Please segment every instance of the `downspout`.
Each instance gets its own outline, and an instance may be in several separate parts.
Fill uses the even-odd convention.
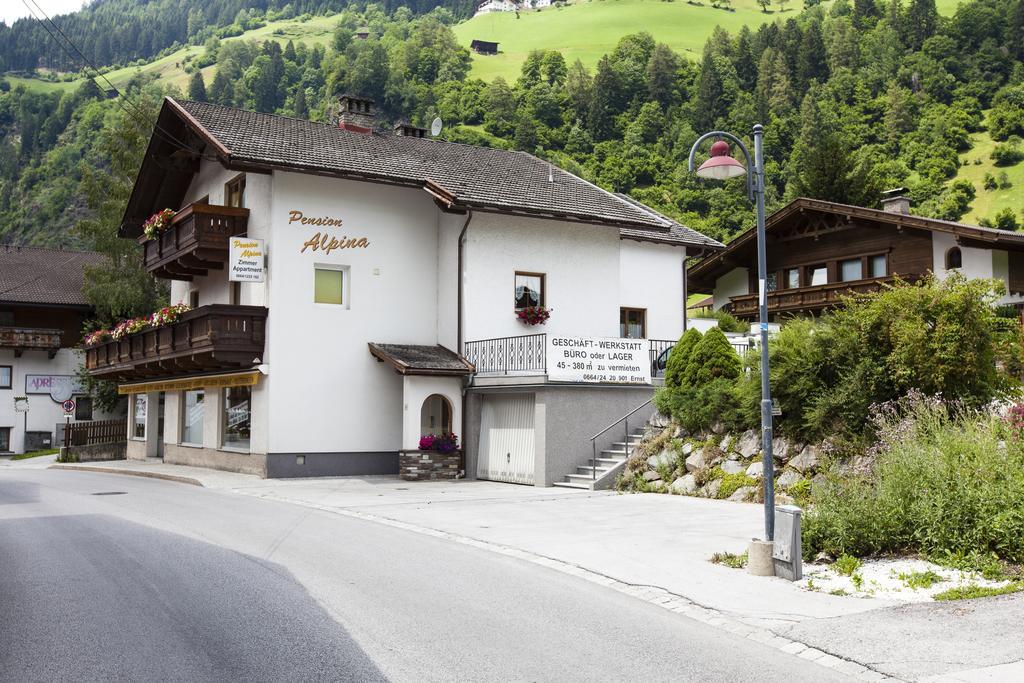
[[[684,246],[684,257],[682,261],[682,287],[683,309],[683,321],[682,330],[685,334],[688,328],[688,294],[687,271],[687,254]]]
[[[472,209],[467,209],[467,217],[459,234],[457,248],[457,344],[456,352],[461,356],[463,349],[463,310],[464,306],[463,283],[464,241],[470,223],[473,217]],[[466,452],[466,445],[465,440],[467,423],[466,410],[466,388],[464,385],[462,393],[461,428],[463,443],[460,466],[463,477],[467,477]]]

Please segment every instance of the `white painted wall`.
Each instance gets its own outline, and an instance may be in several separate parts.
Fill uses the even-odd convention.
[[[647,309],[647,339],[673,340],[679,338],[683,329],[683,265],[686,255],[685,248],[620,239],[619,272],[620,284],[619,305],[623,307]]]
[[[748,269],[744,268],[737,268],[730,271],[716,280],[716,285],[713,292],[714,306],[714,310],[719,310],[730,302],[730,297],[749,294],[749,276]]]
[[[960,246],[963,266],[960,270],[967,278],[997,279],[1006,284],[1009,276],[1008,253],[1002,250],[993,250]],[[957,246],[953,235],[933,231],[932,235],[933,253],[933,271],[937,278],[944,279],[949,273],[945,267],[946,252],[951,248]],[[1011,304],[1024,302],[1024,296],[1004,294],[996,304]]]
[[[500,337],[544,333],[586,336],[619,337],[619,234],[617,228],[493,214],[480,212],[475,214],[467,233],[464,258],[465,320],[464,340],[468,341]],[[533,327],[523,324],[514,315],[514,277],[516,271],[545,273],[545,304],[553,313],[545,325]]]
[[[17,359],[12,349],[0,349],[0,365],[12,366],[12,389],[0,389],[0,427],[10,427],[12,453],[23,453],[25,426],[30,431],[43,431],[52,433],[52,438],[56,439],[56,424],[65,422],[64,413],[60,404],[52,400],[48,394],[26,394],[26,375],[59,375],[74,376],[83,361],[81,352],[68,348],[61,348],[52,360],[45,351],[26,351]],[[14,399],[15,397],[29,396],[29,412],[17,414],[14,409]],[[123,415],[101,411],[94,403],[93,420],[112,419]]]

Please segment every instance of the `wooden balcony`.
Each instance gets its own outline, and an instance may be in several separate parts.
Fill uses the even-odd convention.
[[[145,236],[139,237],[146,269],[156,277],[175,280],[191,280],[195,277],[207,275],[210,270],[221,270],[228,259],[230,237],[246,233],[249,209],[194,203],[178,212],[173,219],[171,227],[152,240],[147,240]]]
[[[786,313],[799,313],[817,311],[839,304],[844,296],[868,293],[877,291],[885,284],[894,282],[896,278],[886,277],[843,282],[775,291],[767,293],[767,305],[769,314]],[[758,300],[757,293],[730,297],[730,309],[733,315],[741,319],[754,320],[758,315]]]
[[[251,367],[255,358],[262,358],[264,351],[265,327],[268,311],[265,307],[215,304],[201,307],[186,313],[177,322],[157,328],[144,330],[120,340],[105,342],[85,348],[85,365],[90,374],[98,378],[125,381],[132,381],[156,377],[168,377],[189,373],[232,370]]]
[[[61,347],[61,330],[57,329],[16,327],[0,327],[0,348],[7,349],[13,349],[15,357],[20,357],[25,350],[42,350],[47,352],[49,357],[53,358]]]

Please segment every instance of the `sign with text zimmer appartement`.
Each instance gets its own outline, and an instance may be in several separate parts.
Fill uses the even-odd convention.
[[[548,380],[560,382],[637,384],[651,384],[651,365],[648,340],[611,338],[558,336],[549,334],[547,338],[546,358]]]
[[[264,282],[265,277],[264,266],[264,241],[260,239],[255,239],[244,237],[231,237],[229,248],[229,281],[236,282]]]

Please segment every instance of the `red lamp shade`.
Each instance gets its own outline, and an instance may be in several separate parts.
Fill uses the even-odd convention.
[[[743,164],[729,155],[729,144],[722,140],[714,142],[710,149],[710,158],[700,165],[696,172],[697,177],[723,180],[744,175],[747,171]]]

